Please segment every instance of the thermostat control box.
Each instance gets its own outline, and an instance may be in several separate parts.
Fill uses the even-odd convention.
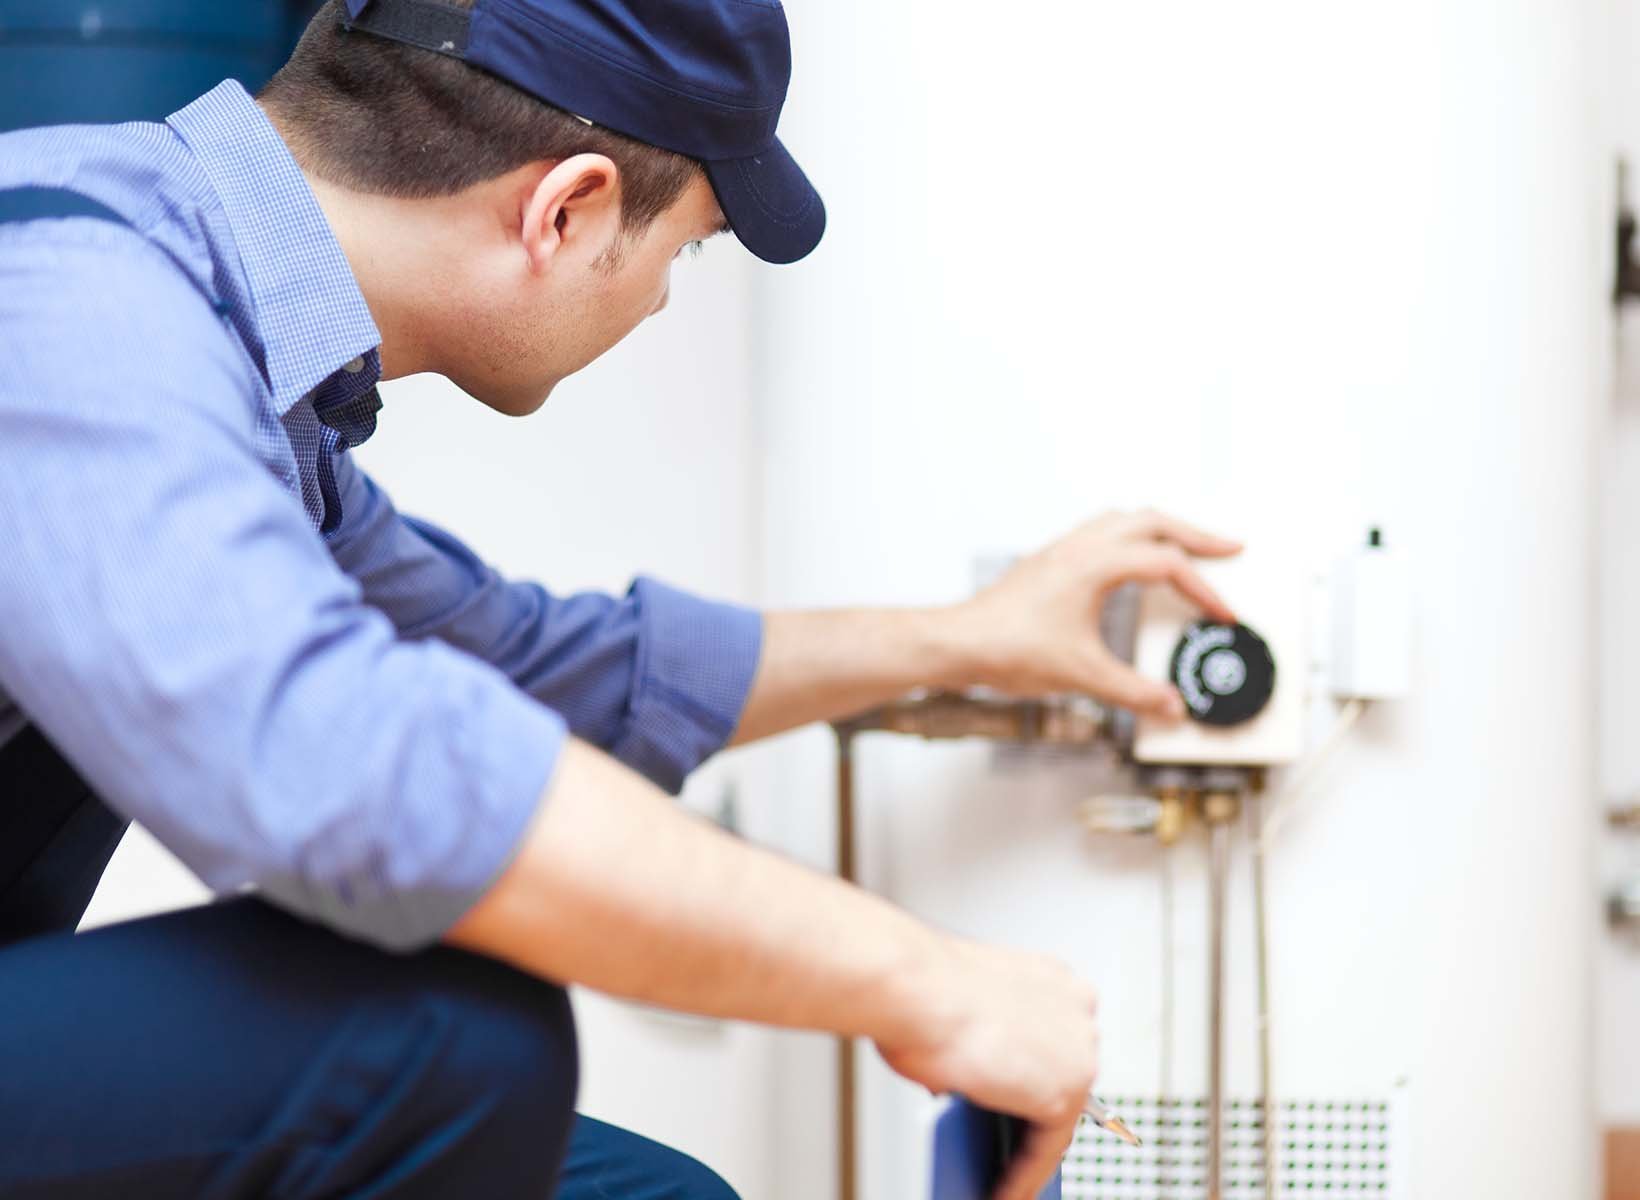
[[[1216,624],[1168,588],[1150,587],[1141,598],[1134,658],[1136,669],[1147,677],[1172,681],[1184,697],[1189,716],[1175,724],[1140,717],[1135,729],[1133,759],[1151,765],[1275,766],[1295,761],[1303,752],[1310,663],[1309,617],[1314,584],[1308,573],[1290,560],[1248,551],[1234,559],[1198,562],[1198,570],[1234,611],[1238,624]]]

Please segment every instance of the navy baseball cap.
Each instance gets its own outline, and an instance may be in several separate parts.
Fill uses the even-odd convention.
[[[701,162],[732,231],[753,254],[770,263],[789,263],[804,257],[818,244],[825,227],[825,209],[817,192],[775,134],[789,81],[791,62],[788,28],[780,0],[476,0],[469,10],[436,0],[345,0],[347,28],[450,56],[491,73],[550,104],[616,132]]]

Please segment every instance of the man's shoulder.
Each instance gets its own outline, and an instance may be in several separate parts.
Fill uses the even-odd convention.
[[[149,211],[174,204],[179,191],[199,191],[205,182],[196,160],[174,130],[165,124],[144,121],[118,124],[59,125],[0,132],[0,190],[27,186],[64,188],[91,196],[133,219]]]

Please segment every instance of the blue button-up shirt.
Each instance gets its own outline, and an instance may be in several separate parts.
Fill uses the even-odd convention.
[[[100,202],[130,225],[77,217],[0,225],[0,737],[35,722],[115,810],[142,822],[217,891],[255,886],[273,901],[379,944],[410,949],[434,940],[482,894],[513,854],[570,732],[600,746],[669,789],[732,734],[755,669],[762,631],[758,615],[640,579],[626,597],[552,596],[535,584],[505,581],[447,532],[402,516],[346,452],[375,428],[379,335],[347,262],[302,174],[272,126],[238,84],[225,83],[163,123],[31,130],[0,137],[0,185],[66,188]]]

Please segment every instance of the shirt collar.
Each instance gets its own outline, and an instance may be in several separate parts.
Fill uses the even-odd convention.
[[[221,201],[251,295],[274,406],[281,417],[305,395],[344,366],[361,358],[373,384],[379,372],[379,332],[349,265],[307,181],[275,128],[241,85],[230,79],[170,117],[167,123],[191,149]]]

